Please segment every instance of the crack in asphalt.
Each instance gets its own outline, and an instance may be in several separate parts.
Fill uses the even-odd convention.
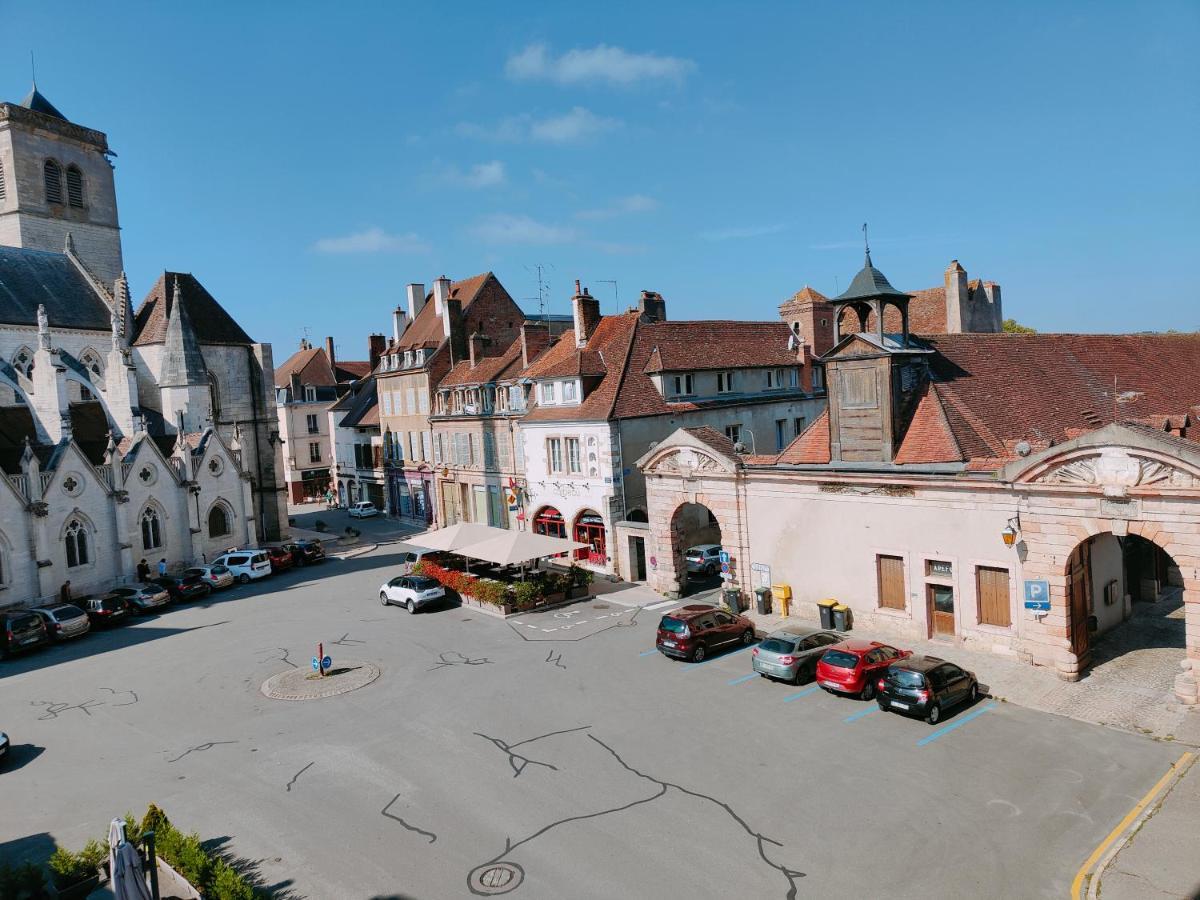
[[[309,763],[297,772],[286,785],[286,791],[291,792],[293,786],[301,775],[315,764],[315,761]]]
[[[590,729],[590,724],[574,728],[551,732],[511,744],[499,738],[492,737],[478,732],[473,733],[489,741],[508,756],[508,761],[514,772],[514,778],[519,777],[527,766],[532,765],[541,766],[557,772],[557,767],[549,763],[531,759],[513,752],[514,748],[553,736]]]
[[[493,663],[489,658],[483,657],[472,659],[456,651],[446,651],[439,654],[439,662],[432,666],[427,671],[458,665],[465,665],[472,666]],[[456,656],[458,659],[447,659],[452,656]]]
[[[209,742],[190,748],[183,753],[173,759],[167,760],[168,763],[173,763],[180,760],[186,756],[194,752],[201,752],[209,750],[218,745],[225,745],[239,743],[234,739],[233,741],[219,741]]]
[[[75,704],[51,701],[30,701],[30,705],[45,707],[45,712],[38,717],[38,721],[56,719],[60,714],[74,709],[78,709],[90,717],[92,708],[102,705],[107,705],[102,701],[91,699]]]
[[[128,694],[132,696],[132,701],[118,704],[111,704],[115,707],[119,707],[133,705],[139,702],[139,698],[136,692],[129,690],[118,690],[101,686],[100,690],[108,691],[115,696],[118,694]]]
[[[393,804],[402,796],[397,793],[381,811],[381,815],[396,821],[409,831],[420,834],[429,838],[429,843],[431,844],[437,841],[437,835],[433,833],[412,825],[400,817],[388,811]]]

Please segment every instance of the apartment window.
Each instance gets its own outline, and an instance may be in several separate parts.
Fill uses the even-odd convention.
[[[409,459],[416,461],[420,459],[419,449],[420,449],[418,432],[408,432]]]
[[[392,398],[390,392],[384,391],[381,396],[382,402],[382,414],[385,416],[392,416]]]
[[[483,467],[488,470],[495,470],[497,466],[497,459],[495,435],[490,432],[484,432],[482,437],[483,453]]]
[[[525,407],[525,400],[523,388],[519,385],[514,385],[509,387],[509,404],[512,410],[523,410]]]
[[[73,207],[83,208],[84,204],[84,196],[82,174],[79,168],[73,165],[67,167],[66,173],[68,204]]]
[[[904,580],[904,563],[902,557],[879,554],[877,558],[878,602],[880,608],[902,610],[906,609],[906,596]]]
[[[49,159],[44,162],[44,180],[45,198],[47,203],[58,204],[63,203],[62,190],[62,174],[60,166],[56,161]]]
[[[717,373],[717,393],[723,393],[732,392],[734,388],[734,373],[730,371]]]
[[[417,414],[416,388],[408,388],[406,391],[406,404],[405,411],[410,415]]]
[[[4,176],[3,163],[0,161],[0,201],[4,200],[6,196],[6,190]]]
[[[741,442],[741,426],[739,422],[738,424],[732,424],[725,427],[725,434],[732,443],[736,444]]]
[[[552,405],[556,402],[555,383],[550,382],[540,384],[540,401],[544,404]]]
[[[315,402],[317,398],[316,388],[312,386],[305,386],[303,389],[304,402]]]
[[[478,459],[476,447],[475,433],[467,433],[467,464],[472,467],[476,465]]]
[[[581,473],[580,443],[578,438],[566,438],[566,444],[568,468],[571,473]]]
[[[430,433],[426,431],[421,432],[422,454],[422,460],[427,461],[431,459],[432,452],[432,437]]]
[[[818,366],[814,366],[812,372],[812,386],[814,391],[823,389],[823,375],[824,371],[823,367]]]
[[[795,435],[799,435],[802,434],[807,426],[806,417],[797,417],[794,421]]]
[[[563,393],[563,401],[564,403],[576,401],[576,383],[573,381],[567,381],[562,383]]]
[[[309,434],[316,434],[321,430],[319,429],[318,416],[314,414],[308,414],[306,417],[307,430]]]
[[[785,385],[785,370],[781,368],[767,371],[767,389],[782,389]]]
[[[514,470],[519,473],[523,473],[525,468],[524,451],[523,440],[518,432],[515,436],[514,447]]]
[[[789,386],[794,388],[799,386],[798,370],[793,368],[793,369],[788,370]]]
[[[548,457],[549,467],[551,472],[563,472],[562,444],[560,438],[550,438],[548,441]]]
[[[419,414],[428,415],[430,410],[429,395],[425,390],[418,393],[419,407]]]
[[[788,419],[775,420],[775,430],[777,450],[783,450],[787,444],[791,436],[788,432]]]
[[[979,623],[1008,628],[1011,624],[1010,589],[1009,570],[1002,568],[979,566],[976,569],[977,594],[979,603]]]
[[[314,463],[321,462],[321,446],[319,442],[309,442],[309,461]]]
[[[673,377],[674,389],[674,394],[679,395],[690,395],[694,393],[693,386],[693,376],[690,374],[678,375]]]

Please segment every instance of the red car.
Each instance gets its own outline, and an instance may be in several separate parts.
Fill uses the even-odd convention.
[[[700,663],[715,650],[739,644],[747,647],[755,642],[755,631],[753,622],[745,616],[735,614],[710,606],[697,604],[681,607],[662,617],[657,630],[656,648],[665,655]]]
[[[816,667],[816,681],[824,689],[831,692],[857,696],[864,700],[873,699],[876,689],[876,682],[893,662],[911,656],[913,651],[899,649],[876,641],[848,640],[832,646],[823,654]]]
[[[281,547],[269,547],[264,549],[268,556],[273,574],[289,569],[296,563],[291,552]]]

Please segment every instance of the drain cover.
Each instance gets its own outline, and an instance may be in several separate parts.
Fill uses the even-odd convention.
[[[593,605],[593,609],[600,610],[608,609],[611,607],[607,604],[599,603]]]
[[[523,880],[524,874],[523,870],[518,864],[507,862],[495,862],[479,866],[470,873],[468,885],[472,893],[479,895],[497,895],[507,893],[518,887]]]

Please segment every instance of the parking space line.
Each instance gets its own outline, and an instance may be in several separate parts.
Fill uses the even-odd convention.
[[[752,671],[750,674],[733,679],[726,683],[731,686],[746,682],[756,677],[758,673]]]
[[[695,663],[690,663],[684,671],[693,671],[707,664],[729,658],[734,655],[750,649],[753,645],[747,645],[720,655],[707,658],[701,662]]]
[[[658,649],[647,650],[639,653],[639,657],[645,657],[654,654],[658,653]]]
[[[872,704],[869,708],[860,711],[845,718],[844,723],[852,723],[868,715],[881,711],[878,705]]]
[[[818,685],[814,685],[784,698],[783,697],[783,702],[790,702],[808,695],[820,689]]]
[[[928,735],[917,742],[917,747],[922,747],[930,743],[945,734],[966,724],[989,710],[994,708],[997,704],[992,702],[963,716],[950,724]]]

